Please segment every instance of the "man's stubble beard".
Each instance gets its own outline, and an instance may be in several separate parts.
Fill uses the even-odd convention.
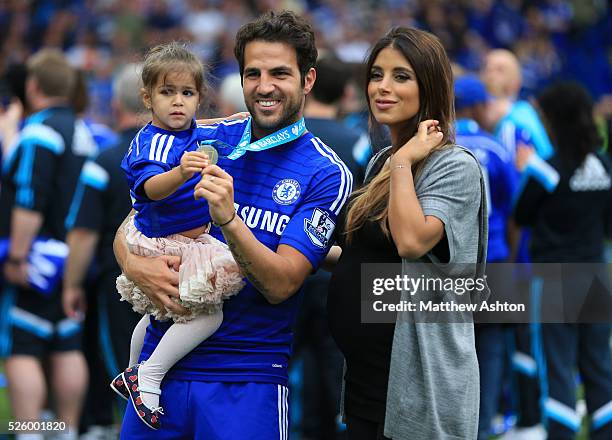
[[[251,105],[246,104],[248,110],[251,115],[254,129],[267,135],[286,127],[298,121],[298,116],[301,112],[304,104],[305,98],[303,98],[300,102],[296,102],[293,106],[285,108],[278,121],[273,123],[266,123],[260,120],[257,113]]]

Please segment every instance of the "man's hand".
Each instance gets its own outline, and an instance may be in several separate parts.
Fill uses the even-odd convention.
[[[178,271],[180,264],[180,257],[172,256],[163,256],[154,258],[150,258],[138,256],[128,253],[125,264],[124,271],[127,277],[132,281],[137,284],[142,291],[155,305],[161,311],[167,310],[179,314],[184,314],[188,311],[173,300],[180,298],[178,289],[179,281]]]
[[[28,279],[27,272],[28,264],[26,260],[19,262],[7,261],[4,265],[3,271],[5,279],[11,284],[18,286],[24,287],[28,287]]]
[[[528,163],[535,154],[535,149],[527,145],[520,143],[517,147],[516,153],[515,164],[518,170],[522,172],[526,168]]]
[[[84,318],[87,306],[85,293],[80,285],[71,287],[67,286],[63,288],[62,297],[62,304],[64,312],[67,317],[74,319],[81,320]]]
[[[202,172],[202,178],[195,188],[194,195],[196,199],[204,198],[208,201],[210,214],[214,223],[219,224],[225,224],[235,215],[233,177],[216,165],[208,165]]]

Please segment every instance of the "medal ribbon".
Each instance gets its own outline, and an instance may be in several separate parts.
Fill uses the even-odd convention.
[[[249,116],[248,121],[237,147],[230,147],[234,150],[225,156],[229,159],[234,160],[244,155],[248,151],[258,152],[273,148],[287,143],[293,141],[301,136],[306,130],[305,122],[303,117],[298,121],[271,134],[255,141],[251,143],[251,119]],[[217,140],[205,140],[199,144],[212,145],[218,145],[224,142]]]

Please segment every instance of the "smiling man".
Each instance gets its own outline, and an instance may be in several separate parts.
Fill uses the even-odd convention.
[[[317,56],[312,28],[291,12],[270,12],[241,28],[237,34],[235,52],[240,67],[245,101],[252,118],[199,127],[203,138],[232,146],[232,152],[205,169],[194,195],[207,203],[215,226],[210,233],[227,243],[249,283],[238,295],[225,302],[223,323],[216,333],[176,364],[163,381],[160,403],[165,409],[161,430],[153,432],[139,422],[131,407],[127,411],[122,430],[122,438],[257,439],[288,439],[288,413],[287,366],[291,351],[292,327],[300,300],[300,291],[305,278],[319,266],[331,245],[336,218],[351,192],[353,176],[331,149],[306,130],[302,114],[305,99],[316,79],[314,67]],[[172,300],[178,297],[178,276],[167,268],[178,263],[169,258],[147,259],[128,254],[121,228],[116,239],[116,256],[124,271],[156,304],[177,311],[181,308]],[[148,329],[141,359],[147,359],[170,324],[153,321]]]

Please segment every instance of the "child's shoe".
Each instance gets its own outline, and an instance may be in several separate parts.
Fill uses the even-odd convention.
[[[120,373],[110,382],[110,388],[120,396],[126,400],[129,400],[130,395],[122,375],[124,373]]]
[[[146,406],[142,400],[141,391],[154,394],[161,395],[161,389],[145,388],[139,387],[139,365],[135,365],[125,370],[122,374],[124,383],[129,393],[129,396],[137,415],[146,425],[155,430],[159,429],[161,425],[160,420],[160,415],[164,415],[162,407],[153,408],[151,409]]]

